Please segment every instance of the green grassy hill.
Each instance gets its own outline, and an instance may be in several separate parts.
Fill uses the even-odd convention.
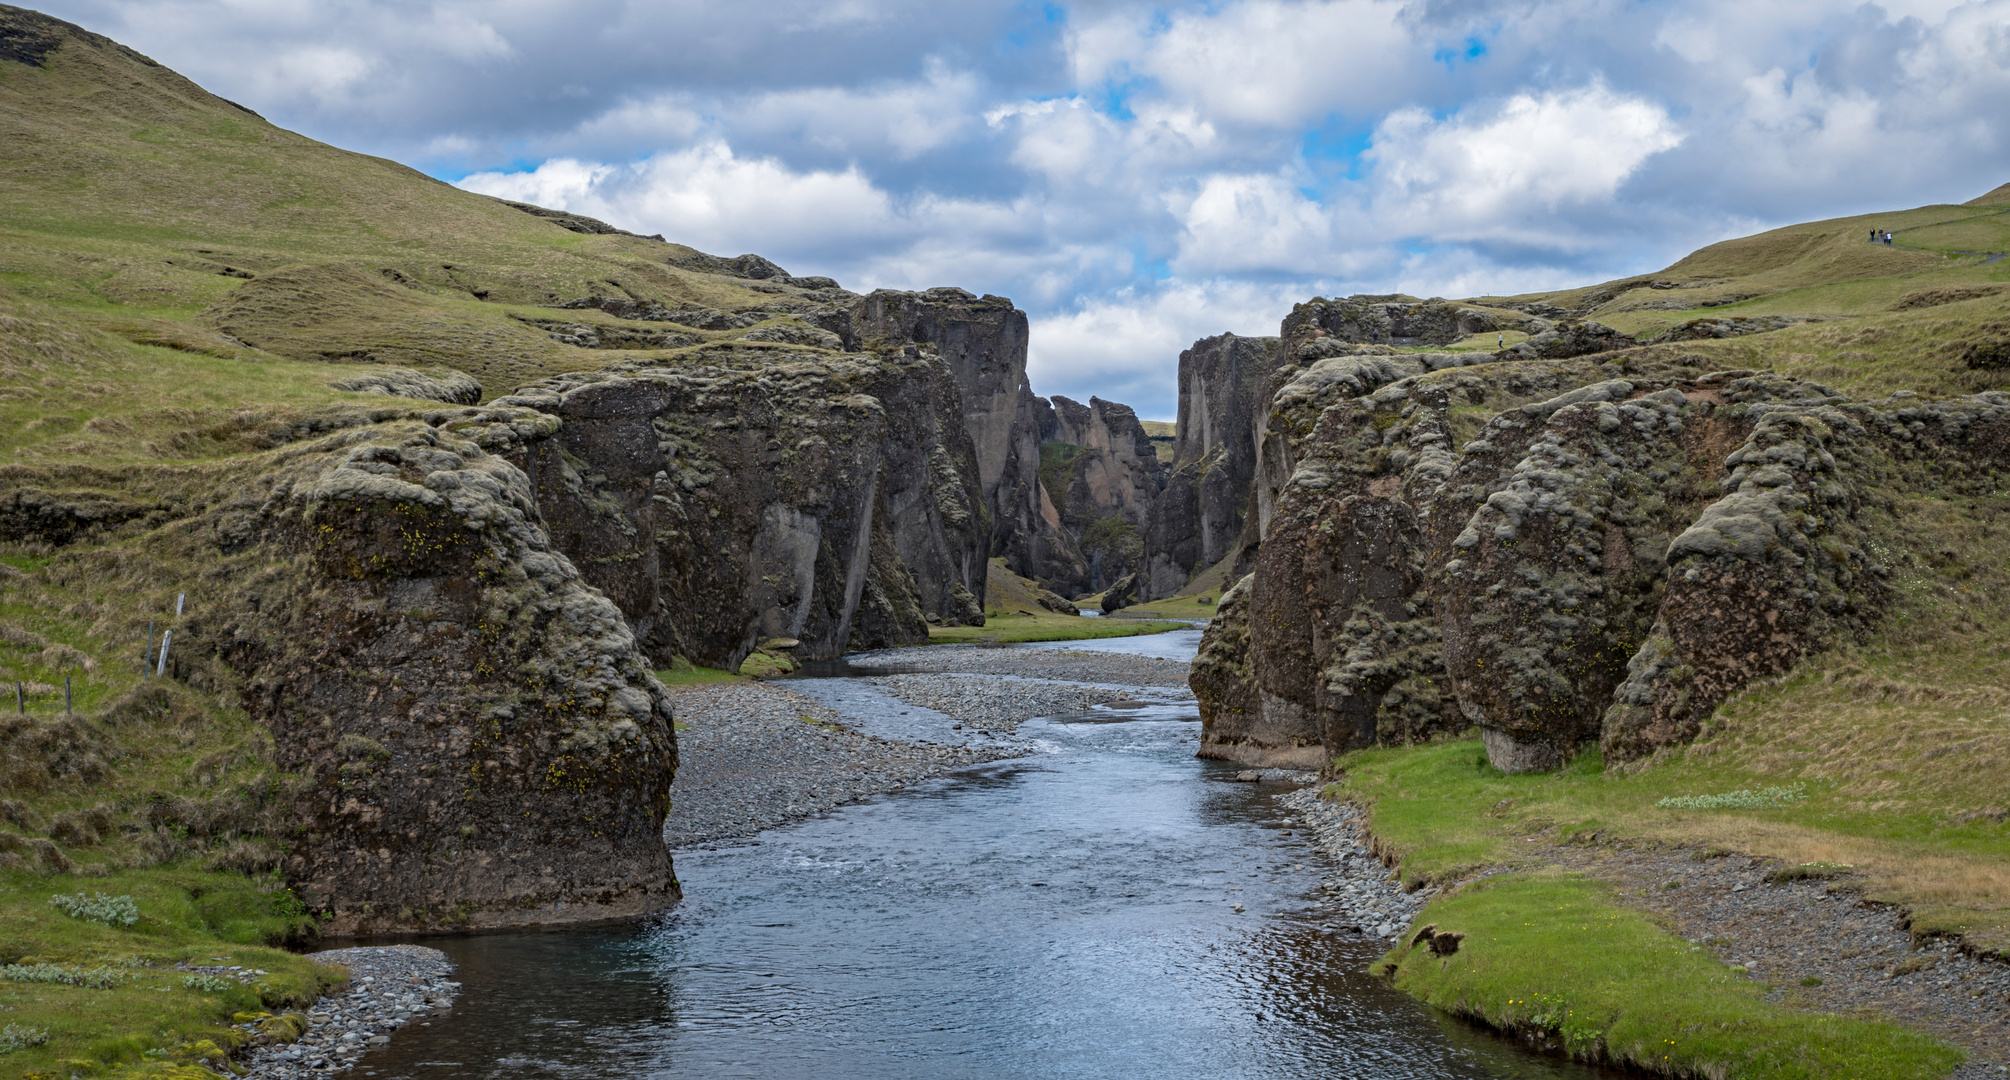
[[[12,375],[54,331],[66,360],[27,381],[43,391],[9,395],[0,406],[0,452],[28,459],[44,447],[66,458],[85,452],[118,457],[136,448],[118,423],[139,403],[199,429],[249,406],[292,408],[340,398],[329,363],[451,367],[472,374],[492,397],[540,375],[598,367],[633,350],[576,347],[526,319],[628,329],[633,340],[663,334],[664,323],[629,323],[594,310],[552,312],[558,301],[600,296],[656,301],[671,309],[741,310],[771,302],[780,287],[739,277],[725,262],[681,246],[615,232],[576,232],[553,222],[605,229],[587,219],[541,217],[437,181],[396,163],[340,150],[279,128],[112,41],[0,6],[0,33],[50,46],[36,64],[0,59],[0,296]],[[740,332],[679,328],[694,343],[740,336]],[[58,399],[66,420],[38,424],[38,405]],[[24,331],[18,320],[62,329]]]
[[[1871,396],[1902,389],[1923,393],[1959,394],[2010,387],[2010,259],[2010,184],[1964,204],[1931,206],[1794,225],[1711,245],[1654,274],[1550,293],[1480,298],[1479,303],[1598,321],[1647,341],[1697,319],[1804,319],[1776,330],[1723,339],[1684,341],[1683,348],[1719,357],[1724,367],[1766,369],[1818,382],[1850,395]],[[1873,229],[1893,232],[1893,245],[1870,242]]]

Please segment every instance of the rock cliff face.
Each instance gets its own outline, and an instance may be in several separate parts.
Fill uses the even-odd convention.
[[[51,557],[65,576],[186,582],[190,614],[177,628],[168,670],[172,680],[237,703],[270,734],[269,766],[296,779],[277,784],[287,880],[340,934],[520,926],[642,914],[669,906],[678,894],[661,834],[677,752],[669,706],[619,610],[555,550],[539,521],[530,480],[515,463],[556,431],[555,419],[517,408],[393,408],[329,412],[266,428],[279,448],[214,469],[60,470],[8,476],[7,484],[31,481],[49,504],[69,504],[71,492],[118,490],[150,513],[128,521],[115,546],[108,535],[77,534]]]
[[[995,296],[975,297],[960,288],[937,288],[914,294],[881,289],[854,305],[844,337],[849,347],[883,347],[912,343],[936,350],[953,376],[962,403],[964,427],[970,437],[988,525],[989,553],[1005,557],[1011,570],[1059,591],[1071,593],[1087,582],[1087,567],[1040,482],[1040,444],[1053,423],[1052,408],[1034,394],[1026,377],[1027,322],[1008,300]]]
[[[1144,550],[1141,591],[1146,601],[1176,595],[1195,573],[1219,563],[1240,543],[1257,456],[1256,431],[1269,411],[1263,393],[1278,355],[1278,340],[1226,334],[1197,341],[1179,357],[1179,402],[1175,454],[1161,494],[1154,503],[1143,533]]]
[[[1436,298],[1420,301],[1412,297],[1393,295],[1358,295],[1332,301],[1320,298],[1295,306],[1280,332],[1288,347],[1307,337],[1325,337],[1348,344],[1423,345],[1447,345],[1472,334],[1495,330],[1501,325],[1498,315]]]
[[[1149,437],[1130,407],[1093,397],[1087,406],[1059,396],[1052,399],[1053,420],[1042,441],[1040,479],[1064,529],[1075,538],[1077,548],[1088,565],[1088,590],[1098,591],[1140,570],[1143,559],[1142,532],[1164,485],[1164,468]]]
[[[563,551],[620,607],[646,652],[661,663],[680,655],[706,665],[733,668],[765,639],[794,639],[797,657],[818,660],[860,648],[924,641],[927,617],[980,624],[989,533],[976,460],[953,372],[940,354],[911,345],[885,354],[715,355],[669,368],[640,361],[534,383],[499,403],[537,409],[563,420],[554,437],[532,450],[526,463],[542,513]]]
[[[1944,402],[1849,402],[1816,385],[1746,372],[1704,373],[1700,359],[1672,350],[1635,350],[1581,360],[1524,360],[1453,367],[1454,357],[1341,352],[1300,328],[1299,353],[1318,358],[1278,370],[1264,445],[1274,487],[1253,572],[1207,630],[1193,682],[1204,713],[1204,755],[1251,762],[1318,761],[1356,747],[1434,737],[1478,725],[1494,765],[1509,771],[1553,768],[1595,740],[1615,765],[1694,738],[1716,705],[1752,679],[1783,672],[1808,650],[1868,626],[1883,608],[1883,571],[1868,552],[1903,547],[1866,516],[1884,492],[1972,488],[2003,469],[2010,397],[1992,393]],[[1963,466],[1931,475],[1923,464],[1934,459]]]

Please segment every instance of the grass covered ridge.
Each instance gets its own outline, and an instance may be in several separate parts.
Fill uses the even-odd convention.
[[[160,579],[162,565],[133,555],[83,565],[56,553],[0,547],[0,684],[6,691],[0,718],[0,965],[0,1028],[11,1025],[16,1037],[0,1039],[0,1076],[185,1076],[196,1061],[220,1061],[250,1037],[236,1017],[301,1007],[344,977],[281,948],[314,938],[317,924],[278,873],[302,779],[273,768],[271,736],[238,706],[235,686],[211,681],[217,670],[198,665],[199,680],[143,679],[139,662],[152,620],[155,646],[175,622],[175,592],[187,587],[199,610],[199,590]],[[266,970],[249,985],[227,985],[175,969],[184,962]],[[53,897],[85,898],[75,906],[86,918],[68,914]],[[23,689],[25,712],[16,711],[15,685]],[[73,711],[65,712],[64,683],[69,683]]]

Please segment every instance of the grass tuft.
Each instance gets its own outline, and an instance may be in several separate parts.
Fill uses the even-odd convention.
[[[1767,809],[1786,805],[1806,798],[1805,784],[1796,784],[1790,787],[1770,787],[1759,790],[1740,790],[1708,795],[1674,796],[1663,798],[1655,803],[1657,809],[1719,810],[1734,809]]]
[[[130,895],[111,896],[101,893],[90,895],[80,893],[75,895],[58,895],[50,897],[50,903],[72,917],[100,923],[110,926],[130,927],[139,920],[140,914],[136,903]]]

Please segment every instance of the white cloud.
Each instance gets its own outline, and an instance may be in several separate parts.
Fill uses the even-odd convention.
[[[770,92],[755,97],[729,110],[736,124],[798,137],[809,144],[844,153],[887,151],[897,160],[909,160],[951,142],[977,119],[979,82],[972,72],[956,70],[937,57],[924,62],[923,78],[862,88],[818,87]]]
[[[591,147],[642,145],[657,147],[684,144],[706,128],[706,120],[688,94],[677,92],[655,95],[641,100],[625,100],[597,116],[585,120],[565,141]]]
[[[723,252],[816,248],[847,241],[870,241],[905,231],[888,198],[857,170],[796,172],[775,159],[738,157],[724,142],[713,142],[681,151],[657,155],[627,166],[555,159],[527,173],[475,173],[460,181],[461,188],[601,217],[636,232],[658,232],[702,249]]]
[[[1650,157],[1679,145],[1683,138],[1661,105],[1612,91],[1601,83],[1569,91],[1517,94],[1498,107],[1436,119],[1422,109],[1401,109],[1382,121],[1367,157],[1375,163],[1373,207],[1384,229],[1451,240],[1506,236],[1531,239],[1530,229],[1551,229],[1559,216],[1615,197],[1621,185]]]
[[[1175,266],[1183,275],[1211,276],[1241,272],[1287,270],[1316,275],[1333,272],[1336,256],[1334,230],[1327,209],[1276,175],[1215,175],[1207,178],[1196,195],[1178,210],[1184,229]]]
[[[1086,401],[1091,394],[1132,405],[1143,419],[1174,419],[1178,393],[1174,377],[1178,354],[1199,338],[1230,332],[1251,336],[1276,335],[1281,318],[1294,303],[1310,297],[1299,285],[1261,285],[1225,279],[1124,288],[1053,313],[1037,314],[1029,321],[1029,377],[1040,394],[1061,394]]]
[[[1395,0],[1245,0],[1239,3],[1178,11],[1163,22],[1129,11],[1089,22],[1070,35],[1071,65],[1079,84],[1093,86],[1141,77],[1151,80],[1173,101],[1190,106],[1213,121],[1276,127],[1312,121],[1335,111],[1378,111],[1418,83],[1419,63],[1429,61],[1430,44],[1415,37],[1403,23],[1404,4]]]

